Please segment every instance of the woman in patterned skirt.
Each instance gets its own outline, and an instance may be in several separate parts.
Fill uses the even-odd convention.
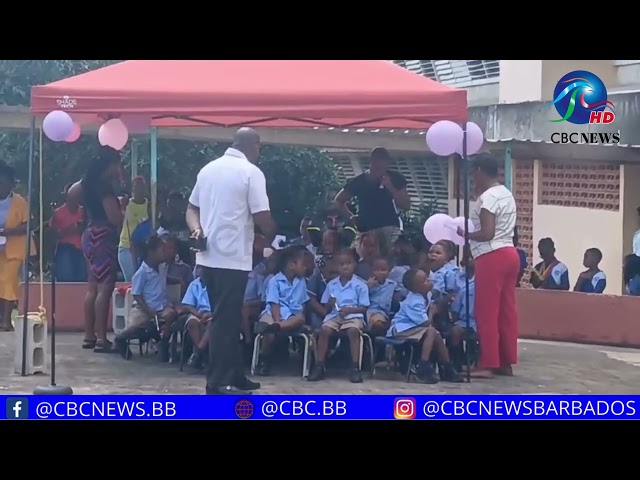
[[[83,252],[87,261],[89,284],[84,303],[85,325],[85,337],[82,348],[91,349],[98,353],[112,353],[112,344],[107,337],[107,327],[111,298],[115,286],[118,269],[117,249],[119,236],[123,221],[123,215],[117,195],[121,187],[122,182],[121,161],[119,152],[109,147],[101,147],[99,155],[90,160],[86,173],[82,179],[71,187],[68,194],[78,199],[84,206],[88,222],[82,237]]]

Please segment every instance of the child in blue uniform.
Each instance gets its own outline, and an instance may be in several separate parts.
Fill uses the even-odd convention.
[[[469,251],[467,251],[462,262],[464,269],[461,273],[461,278],[464,280],[450,308],[451,314],[451,319],[453,323],[448,341],[448,345],[453,364],[457,371],[461,371],[461,368],[464,362],[464,353],[462,346],[465,335],[476,331],[477,326],[474,312],[475,286],[474,276],[475,272],[475,266],[473,257]],[[469,278],[469,315],[467,323],[466,292],[466,278]]]
[[[190,283],[182,300],[182,305],[180,309],[181,314],[188,314],[184,327],[187,331],[193,345],[193,353],[190,358],[188,364],[199,370],[202,366],[202,359],[208,348],[207,324],[212,320],[212,310],[206,286],[201,282],[201,267],[196,267],[196,272],[197,278]]]
[[[634,254],[630,254],[625,257],[624,261],[623,272],[626,294],[634,296],[640,296],[640,257]]]
[[[288,334],[301,328],[305,325],[304,306],[309,300],[305,277],[305,248],[301,246],[290,246],[282,250],[279,259],[279,271],[269,282],[266,292],[266,306],[256,326],[256,333],[265,335],[262,342],[261,360],[258,369],[259,375],[268,375],[270,370],[272,348],[276,333]]]
[[[458,283],[459,269],[452,261],[455,256],[455,246],[452,242],[440,240],[433,245],[429,251],[429,259],[431,272],[429,277],[433,284],[433,291],[437,291],[441,293],[443,297],[455,294],[458,288]]]
[[[420,270],[413,268],[405,273],[403,280],[404,286],[409,292],[408,296],[402,302],[399,310],[394,317],[387,336],[403,340],[411,340],[422,343],[421,349],[420,362],[416,372],[417,378],[423,383],[434,384],[439,381],[431,362],[432,352],[435,348],[435,355],[439,364],[439,371],[440,377],[443,381],[462,382],[462,378],[455,370],[451,362],[447,348],[442,338],[438,332],[432,325],[432,320],[428,312],[426,297],[431,290],[433,286],[426,273]]]
[[[517,225],[514,229],[513,239],[513,243],[518,253],[520,261],[520,267],[517,284],[516,286],[519,287],[521,286],[521,282],[525,272],[528,265],[527,255],[525,251],[519,246],[519,238]]]
[[[318,341],[317,354],[317,363],[308,379],[310,381],[319,381],[326,377],[325,363],[329,347],[330,339],[339,332],[345,332],[349,341],[352,361],[352,368],[349,380],[353,383],[362,383],[362,376],[359,365],[360,355],[360,337],[364,329],[366,312],[370,304],[368,286],[361,278],[355,275],[356,264],[354,251],[348,249],[339,251],[335,258],[337,265],[339,276],[328,283],[321,300],[327,313],[324,319]]]
[[[574,287],[574,292],[591,293],[603,293],[606,287],[606,277],[603,271],[599,270],[599,264],[603,256],[601,251],[596,248],[590,248],[585,251],[583,259],[583,265],[588,269],[580,274]]]
[[[324,255],[316,260],[316,270],[312,276],[307,280],[307,289],[310,299],[307,305],[307,323],[314,331],[321,328],[323,320],[326,315],[326,311],[320,302],[324,293],[328,282],[336,278],[338,274],[335,262],[332,257],[328,255]]]
[[[410,241],[405,237],[401,236],[394,242],[392,247],[393,265],[389,274],[389,278],[395,282],[397,286],[397,291],[399,294],[399,301],[403,300],[407,295],[408,293],[402,284],[403,275],[416,263],[416,253],[414,248]]]
[[[250,344],[252,341],[252,321],[255,321],[261,311],[262,303],[262,294],[264,290],[263,286],[266,276],[266,259],[262,259],[253,269],[249,274],[245,290],[241,321],[241,330],[245,343]]]
[[[392,305],[397,288],[396,282],[388,278],[390,270],[389,261],[385,258],[376,258],[372,263],[372,276],[367,283],[369,290],[370,307],[367,311],[367,327],[372,336],[384,336],[389,329],[390,323]]]
[[[535,289],[562,290],[568,291],[570,287],[568,268],[555,257],[555,246],[552,238],[544,238],[539,241],[538,246],[539,254],[542,259],[534,268],[531,273],[530,283]]]

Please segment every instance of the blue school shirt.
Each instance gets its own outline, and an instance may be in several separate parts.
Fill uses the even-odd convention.
[[[268,274],[265,278],[262,284],[262,286],[261,290],[260,297],[263,302],[266,302],[267,290],[270,280],[275,276],[272,274]]]
[[[463,286],[457,294],[450,308],[452,313],[456,313],[458,315],[458,319],[455,324],[464,328],[467,328],[466,315],[466,286]],[[475,292],[475,282],[474,278],[469,278],[469,328],[471,328],[475,331],[477,326],[474,312]]]
[[[552,269],[550,273],[539,288],[543,289],[558,290],[564,290],[568,291],[570,288],[568,269],[562,262],[558,262]],[[537,272],[544,271],[543,266],[544,262],[540,262],[534,267]]]
[[[350,307],[363,307],[368,308],[370,304],[368,285],[357,275],[354,275],[343,287],[338,277],[328,282],[325,290],[321,299],[321,304],[327,304],[331,298],[335,298],[336,301],[332,311],[327,314],[324,320],[325,322],[338,316],[338,311],[343,308]],[[357,318],[364,319],[364,314],[349,314],[344,319],[355,319]]]
[[[439,269],[430,273],[429,277],[433,284],[433,290],[439,291],[443,294],[455,293],[458,288],[458,284],[459,268],[455,265],[451,263],[447,263]]]
[[[407,265],[397,265],[390,270],[388,278],[396,283],[396,291],[399,292],[400,296],[404,299],[409,293],[403,284],[403,277],[406,272],[411,268]]]
[[[629,295],[636,296],[640,296],[640,275],[637,275],[628,281],[627,286],[627,290]]]
[[[263,284],[265,277],[265,272],[266,268],[264,263],[260,262],[249,274],[244,296],[244,302],[258,300],[262,298]]]
[[[606,287],[606,277],[603,271],[599,271],[593,275],[592,280],[584,280],[578,285],[578,289],[576,291],[584,293],[603,293]]]
[[[397,288],[396,282],[387,278],[382,285],[377,283],[374,286],[369,288],[369,294],[370,304],[369,311],[373,313],[383,313],[389,318],[391,314],[391,308],[394,294]]]
[[[142,262],[142,264],[133,276],[131,284],[131,292],[133,296],[142,296],[149,308],[157,312],[161,311],[168,305],[167,292],[167,275],[168,269],[166,265],[160,265],[158,272],[149,266],[146,262]]]
[[[424,324],[428,321],[427,304],[425,297],[418,293],[409,292],[408,296],[401,302],[399,311],[395,315],[392,321],[390,328],[387,333],[387,337],[392,337],[394,331],[400,333]]]
[[[190,283],[182,300],[182,304],[191,306],[199,311],[208,312],[212,311],[207,290],[200,278],[197,278]]]
[[[303,278],[296,278],[290,283],[286,276],[280,272],[273,277],[269,282],[266,292],[266,300],[267,304],[263,314],[272,315],[272,304],[278,304],[280,307],[280,312],[281,320],[286,320],[295,315],[299,315],[302,311],[305,303],[309,300],[309,296],[307,292],[306,280]]]

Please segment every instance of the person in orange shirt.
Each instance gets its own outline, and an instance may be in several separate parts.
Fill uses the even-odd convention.
[[[87,282],[87,271],[86,264],[82,250],[81,238],[84,224],[84,210],[75,199],[68,197],[69,184],[64,188],[65,203],[54,211],[49,224],[56,237],[55,266],[56,280],[60,282]]]
[[[26,256],[27,224],[29,213],[28,203],[24,198],[13,191],[15,184],[15,170],[4,162],[0,160],[0,331],[13,331],[11,320],[11,312],[15,303],[19,297],[20,269]]]

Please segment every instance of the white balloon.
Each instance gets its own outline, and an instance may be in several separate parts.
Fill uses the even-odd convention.
[[[464,217],[457,217],[451,221],[450,227],[453,231],[453,236],[452,240],[455,244],[460,246],[464,245],[465,241],[464,236],[458,235],[457,230],[459,228],[465,229],[465,221]],[[470,233],[476,232],[476,230],[474,225],[469,218],[466,230]]]

